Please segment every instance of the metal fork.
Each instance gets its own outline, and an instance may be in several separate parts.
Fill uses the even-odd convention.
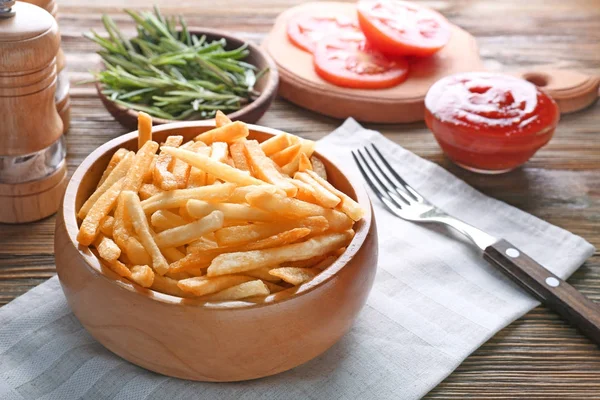
[[[547,306],[552,309],[598,344],[600,344],[600,307],[567,283],[549,271],[506,240],[496,238],[477,228],[448,214],[429,202],[412,187],[395,171],[376,147],[372,145],[372,150],[367,147],[352,152],[353,157],[367,183],[376,195],[393,214],[405,220],[420,223],[436,223],[450,226],[464,235],[483,251],[483,258],[499,268],[518,284]]]

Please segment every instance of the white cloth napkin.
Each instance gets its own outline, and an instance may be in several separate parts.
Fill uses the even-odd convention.
[[[379,267],[374,287],[366,305],[352,329],[342,340],[321,356],[295,369],[275,376],[242,383],[200,383],[169,378],[139,368],[114,355],[97,343],[82,327],[68,308],[57,278],[53,278],[0,309],[0,399],[359,399],[416,399],[422,397],[448,375],[471,353],[498,331],[534,307],[538,303],[484,261],[477,250],[444,229],[435,229],[406,222],[392,216],[373,195],[380,242]],[[318,143],[319,150],[340,164],[347,173],[359,175],[350,155],[351,149],[374,142],[402,176],[432,202],[448,212],[496,236],[507,239],[562,278],[566,278],[593,254],[593,247],[583,239],[501,202],[484,196],[443,169],[403,149],[376,132],[365,130],[352,119]]]

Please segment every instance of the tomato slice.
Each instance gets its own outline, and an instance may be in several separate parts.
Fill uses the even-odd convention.
[[[287,33],[288,37],[292,43],[301,49],[311,53],[315,51],[317,42],[324,38],[334,36],[355,37],[362,38],[363,36],[357,21],[348,17],[339,16],[337,17],[321,17],[304,14],[291,19],[288,23],[287,28]]]
[[[364,38],[358,39],[339,38],[323,39],[317,45],[314,55],[314,64],[317,74],[325,80],[342,87],[369,89],[379,89],[395,86],[403,82],[407,77],[409,68],[408,63],[404,58],[391,59],[371,47]]]
[[[363,33],[371,44],[385,54],[409,56],[428,56],[434,54],[447,44],[451,35],[450,25],[442,15],[430,9],[406,1],[385,1],[363,0],[358,2],[358,20]]]

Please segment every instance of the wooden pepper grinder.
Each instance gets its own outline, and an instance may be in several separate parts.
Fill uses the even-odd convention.
[[[0,0],[0,111],[2,122],[0,126],[0,223],[20,223],[42,219],[56,212],[67,184],[67,175],[65,158],[66,150],[63,135],[63,124],[57,111],[54,99],[57,81],[57,54],[60,44],[57,22],[47,11],[31,4],[9,0]]]
[[[57,56],[57,73],[58,77],[57,82],[57,87],[55,95],[56,106],[63,123],[63,130],[65,134],[68,130],[70,125],[70,102],[69,91],[70,87],[68,73],[66,67],[64,51],[60,47]],[[47,11],[58,21],[58,3],[54,0],[22,0],[28,3],[41,7]]]

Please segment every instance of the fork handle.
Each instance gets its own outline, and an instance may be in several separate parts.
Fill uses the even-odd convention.
[[[568,283],[560,279],[527,255],[505,240],[501,240],[487,247],[484,251],[484,258],[495,266],[499,267],[511,278],[548,307],[553,310],[597,344],[600,345],[600,305],[593,302]]]

